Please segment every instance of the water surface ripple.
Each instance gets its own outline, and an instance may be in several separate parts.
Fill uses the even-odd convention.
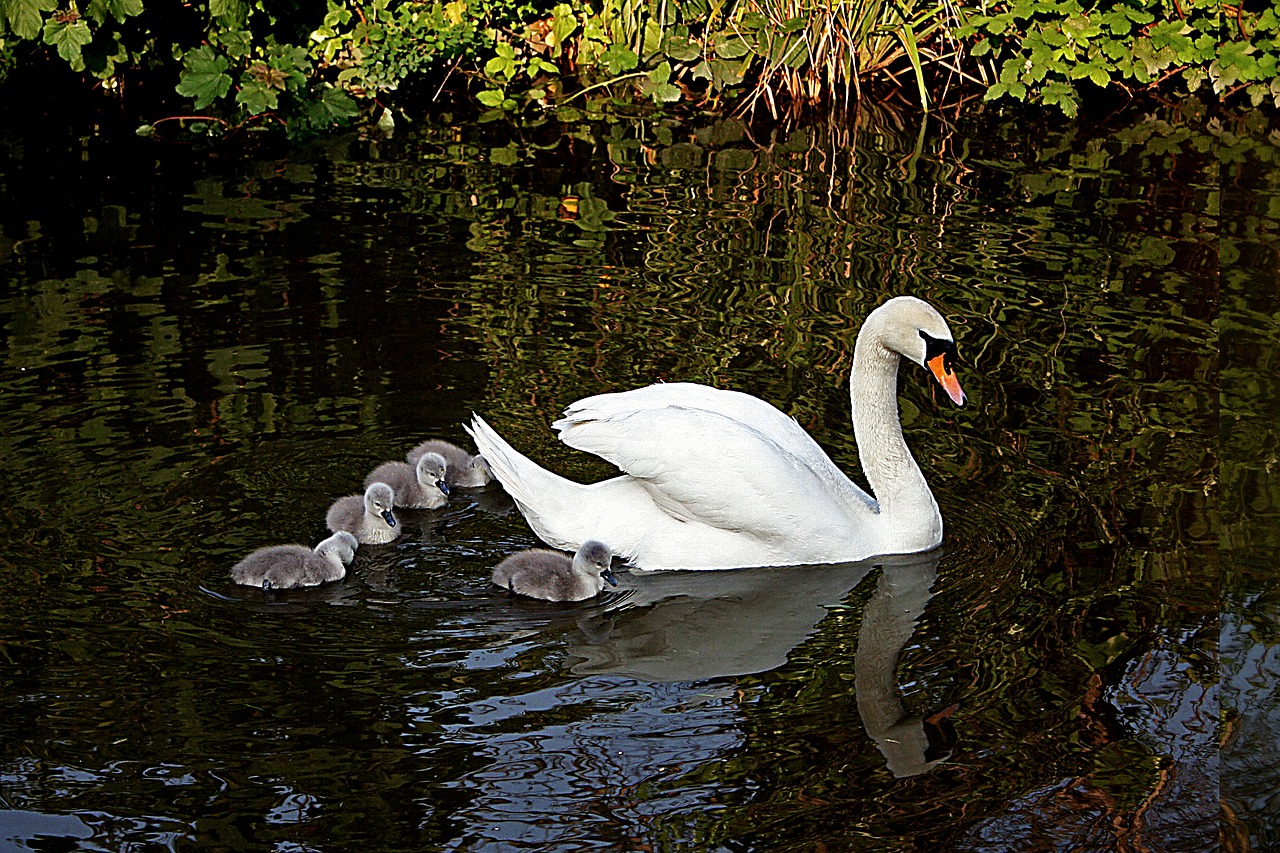
[[[0,846],[6,849],[557,850],[1262,850],[1279,843],[1275,741],[1266,734],[1278,691],[1275,390],[1277,140],[1240,119],[1236,159],[1218,161],[1211,133],[1168,114],[1086,131],[980,119],[945,127],[871,111],[838,123],[764,134],[736,123],[598,122],[542,149],[503,123],[437,129],[377,144],[347,138],[283,160],[198,161],[149,148],[0,147],[0,172],[14,201],[0,216],[0,517]],[[501,489],[458,493],[446,509],[406,514],[398,542],[361,548],[344,581],[283,594],[231,585],[229,566],[257,546],[322,539],[328,503],[360,489],[365,473],[430,436],[466,443],[461,424],[477,410],[534,459],[575,479],[609,477],[610,466],[558,445],[548,425],[572,399],[661,380],[690,380],[751,392],[782,407],[860,481],[845,381],[859,321],[886,297],[906,291],[933,301],[957,331],[968,406],[953,409],[914,365],[901,369],[901,420],[947,520],[947,540],[938,552],[845,565],[712,573],[619,572],[619,587],[580,605],[517,601],[488,583],[493,564],[537,540]]]

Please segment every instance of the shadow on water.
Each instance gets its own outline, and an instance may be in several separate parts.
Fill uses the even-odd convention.
[[[0,516],[0,845],[9,848],[560,850],[1263,850],[1278,843],[1275,728],[1278,659],[1276,429],[1278,139],[1252,116],[1200,121],[1173,109],[1110,128],[1043,128],[985,117],[925,127],[875,111],[761,137],[736,122],[588,122],[564,136],[491,122],[375,143],[336,139],[287,160],[194,162],[144,144],[0,144],[0,172],[13,203],[0,212]],[[232,585],[228,568],[260,545],[318,542],[327,505],[427,436],[464,442],[461,424],[476,410],[533,459],[578,480],[609,476],[608,466],[558,445],[548,425],[572,399],[667,378],[756,393],[795,417],[846,471],[858,472],[845,379],[859,319],[886,297],[909,290],[937,304],[956,331],[969,406],[939,407],[914,366],[901,371],[903,428],[947,519],[943,552],[859,564],[701,573],[622,573],[620,589],[576,606],[514,600],[488,582],[502,556],[537,543],[501,489],[459,493],[444,510],[408,514],[397,542],[361,548],[344,580],[314,589],[271,593]]]

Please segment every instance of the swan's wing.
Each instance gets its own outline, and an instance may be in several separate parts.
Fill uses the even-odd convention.
[[[809,531],[826,534],[831,524],[851,524],[873,512],[848,479],[838,483],[751,425],[718,412],[674,406],[622,412],[605,418],[581,419],[581,414],[558,421],[561,439],[569,446],[599,455],[636,479],[666,513],[677,519],[765,537],[795,537]]]
[[[877,511],[879,506],[874,499],[850,480],[830,459],[818,444],[794,419],[766,401],[745,393],[718,389],[695,383],[661,383],[634,390],[593,396],[572,403],[565,411],[565,416],[552,424],[567,445],[586,450],[566,436],[576,432],[579,425],[589,422],[615,420],[639,413],[680,409],[718,414],[735,422],[745,429],[769,441],[820,476],[835,491],[852,493],[868,510]],[[714,447],[719,439],[710,438],[710,446]]]

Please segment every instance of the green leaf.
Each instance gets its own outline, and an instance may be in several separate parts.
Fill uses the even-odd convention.
[[[122,24],[127,18],[141,15],[143,11],[143,5],[142,0],[91,0],[86,10],[86,16],[100,25],[109,16]]]
[[[741,62],[718,59],[711,59],[708,63],[713,81],[717,87],[735,86],[743,82],[747,65]]]
[[[981,57],[991,52],[991,41],[988,39],[984,39],[974,44],[970,51],[970,55],[974,57]]]
[[[624,45],[614,43],[600,56],[600,61],[612,77],[635,69],[639,63],[638,55]]]
[[[55,10],[58,6],[57,0],[0,0],[0,10],[7,21],[10,30],[21,39],[34,40],[40,35],[42,24],[42,12]]]
[[[305,48],[289,45],[274,45],[268,51],[268,58],[270,67],[282,73],[286,79],[286,88],[291,89],[302,88],[306,86],[308,76],[314,68]]]
[[[345,123],[359,114],[359,108],[355,101],[343,90],[325,85],[318,98],[310,98],[304,106],[304,112],[310,125],[317,128],[326,128]]]
[[[245,0],[209,0],[209,9],[210,15],[217,19],[225,26],[232,29],[242,29],[248,17],[249,8]]]
[[[560,69],[555,64],[536,56],[529,59],[529,67],[527,72],[531,77],[538,73],[545,73],[549,75],[558,75]]]
[[[682,35],[673,33],[667,35],[663,42],[662,51],[669,59],[680,62],[691,62],[700,58],[702,53],[700,44]]]
[[[237,59],[249,56],[252,46],[252,34],[243,30],[226,29],[216,30],[210,34],[210,38],[223,48],[227,55]]]
[[[60,22],[51,17],[43,27],[43,41],[47,44],[55,46],[60,57],[72,65],[73,70],[80,71],[84,69],[82,51],[83,47],[92,41],[93,35],[88,26],[88,22],[80,18],[70,21]]]
[[[255,79],[248,81],[243,84],[236,96],[236,102],[246,109],[252,115],[258,115],[268,111],[278,109],[278,90]]]
[[[680,100],[682,96],[682,92],[680,88],[668,83],[661,83],[654,86],[653,93],[654,100],[658,102],[675,102]]]
[[[740,58],[750,52],[751,48],[748,42],[741,38],[733,37],[735,38],[718,39],[715,44],[715,55],[721,59],[731,60]]]
[[[553,8],[551,29],[549,43],[552,49],[553,56],[558,56],[565,42],[578,29],[578,22],[572,6],[565,3],[560,3]]]
[[[211,47],[205,45],[188,52],[183,59],[184,69],[181,73],[176,89],[177,93],[195,100],[194,109],[203,109],[227,94],[232,84],[232,79],[226,72],[230,64],[226,57],[216,54]]]
[[[505,97],[504,93],[498,89],[490,89],[479,92],[476,96],[477,100],[484,106],[492,108],[496,108],[501,106]]]
[[[1046,104],[1058,106],[1067,117],[1073,117],[1077,115],[1079,103],[1076,91],[1073,86],[1056,81],[1045,84],[1041,92],[1042,101]]]
[[[1208,74],[1204,69],[1195,67],[1189,67],[1184,71],[1182,75],[1187,87],[1188,92],[1192,93],[1199,89],[1208,76]]]

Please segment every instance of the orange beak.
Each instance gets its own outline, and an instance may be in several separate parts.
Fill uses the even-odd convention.
[[[945,366],[943,353],[927,361],[927,365],[939,383],[944,389],[954,404],[961,407],[965,401],[965,395],[954,372]]]

